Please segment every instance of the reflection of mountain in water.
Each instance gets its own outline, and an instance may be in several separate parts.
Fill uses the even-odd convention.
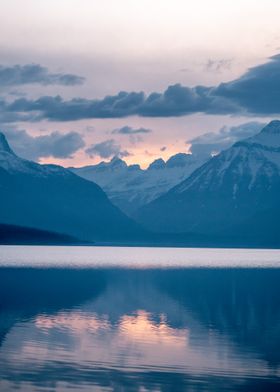
[[[0,316],[2,320],[0,327],[0,345],[9,329],[17,321],[30,319],[40,313],[53,314],[62,310],[68,310],[79,305],[89,299],[92,299],[100,294],[106,286],[106,276],[101,270],[97,271],[93,271],[73,269],[45,269],[11,268],[0,268]]]
[[[35,391],[49,383],[64,382],[75,389],[95,390],[124,391],[156,391],[276,391],[280,360],[280,321],[279,317],[280,301],[279,270],[195,269],[142,270],[100,269],[93,270],[49,269],[0,269],[0,316],[5,328],[0,357],[5,355],[6,342],[11,344],[11,340],[37,336],[39,344],[46,342],[45,352],[54,355],[46,361],[34,362],[31,371],[25,371],[24,367],[15,368],[7,361],[0,371],[0,378],[12,383],[16,374],[18,382],[32,383]],[[49,346],[67,347],[64,355],[58,360]],[[26,325],[22,337],[15,327],[19,321]],[[225,368],[217,369],[215,362],[211,370],[211,359],[225,363]],[[250,375],[250,370],[266,369],[268,373]],[[154,365],[153,358],[158,359],[158,366]],[[139,366],[144,360],[145,366]]]
[[[160,282],[161,289],[185,308],[187,312],[191,312],[192,316],[204,326],[230,338],[239,350],[252,350],[257,353],[272,366],[278,367],[280,363],[280,351],[276,347],[280,348],[280,288],[279,284],[280,274],[279,270],[250,269],[206,270],[190,270],[184,273],[180,271],[169,271],[168,276],[163,273]]]

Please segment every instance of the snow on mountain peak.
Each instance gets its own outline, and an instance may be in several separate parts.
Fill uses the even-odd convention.
[[[96,183],[103,188],[111,200],[120,208],[128,214],[132,214],[138,207],[150,202],[165,192],[185,179],[198,167],[205,162],[193,158],[191,155],[183,154],[177,154],[172,157],[166,162],[160,158],[152,162],[147,169],[141,169],[139,165],[126,165],[124,161],[114,157],[112,161],[82,168],[71,168],[72,171],[80,176]],[[115,162],[118,165],[114,166]]]
[[[278,134],[280,137],[280,121],[278,120],[273,120],[266,126],[262,129],[261,133]]]
[[[233,187],[233,193],[236,195],[238,183],[243,183],[247,181],[249,191],[261,179],[266,178],[267,183],[274,181],[276,177],[280,179],[280,121],[275,121],[271,122],[256,135],[247,139],[239,141],[229,148],[210,160],[200,168],[194,172],[192,176],[176,187],[176,192],[181,193],[193,188],[209,190],[212,189],[219,190],[221,186],[226,183],[231,179]]]
[[[0,168],[1,168],[11,173],[26,173],[31,174],[37,176],[47,176],[51,175],[72,176],[72,172],[60,166],[51,164],[41,164],[18,157],[12,150],[9,145],[4,134],[0,132]]]
[[[280,148],[280,121],[276,120],[272,121],[266,126],[261,130],[261,132],[254,136],[248,139],[244,140],[245,143],[257,144],[270,148]],[[243,143],[242,141],[239,143]]]
[[[166,163],[166,164],[168,168],[179,167],[183,167],[190,164],[195,162],[195,159],[193,155],[191,154],[181,153],[177,153],[169,158]]]

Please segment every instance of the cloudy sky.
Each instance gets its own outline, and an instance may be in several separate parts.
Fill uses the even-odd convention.
[[[179,151],[200,151],[213,143],[213,149],[228,145],[239,137],[245,137],[257,131],[263,123],[280,116],[280,37],[279,26],[280,4],[279,0],[237,0],[233,1],[215,0],[102,0],[2,0],[0,7],[0,126],[15,150],[24,157],[43,162],[52,162],[74,166],[95,163],[118,155],[130,163],[139,163],[144,166],[160,156],[166,158]]]

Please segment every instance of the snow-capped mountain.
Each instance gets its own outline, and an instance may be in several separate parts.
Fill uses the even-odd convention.
[[[76,175],[65,168],[55,165],[41,165],[37,163],[25,160],[15,155],[9,146],[4,135],[0,133],[0,223],[41,229],[71,235],[83,240],[97,240],[104,241],[134,238],[142,233],[138,226],[109,201],[106,195],[99,186]]]
[[[3,133],[0,132],[0,169],[3,169],[9,173],[14,174],[18,173],[27,174],[34,176],[45,177],[53,174],[63,176],[71,176],[71,172],[64,168],[60,166],[51,164],[45,165],[41,165],[37,163],[23,159],[19,157],[13,152],[8,143]]]
[[[214,157],[192,173],[192,175],[168,192],[141,209],[137,214],[137,220],[151,229],[159,231],[172,232],[192,232],[212,234],[219,233],[244,234],[245,227],[247,232],[259,230],[259,233],[268,233],[272,227],[280,229],[280,208],[279,204],[280,194],[280,121],[272,121],[256,136],[238,142],[227,150]]]
[[[122,160],[115,157],[109,162],[102,162],[96,165],[88,166],[80,168],[70,168],[74,173],[86,179],[96,183],[105,191],[112,202],[129,215],[133,214],[138,208],[152,201],[185,179],[197,168],[206,161],[189,154],[180,153],[169,158],[166,162],[162,159],[157,159],[145,170],[141,169],[139,165],[128,165]]]

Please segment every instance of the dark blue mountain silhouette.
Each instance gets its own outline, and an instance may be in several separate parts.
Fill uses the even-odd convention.
[[[15,244],[17,245],[22,244],[29,245],[27,244],[50,245],[55,245],[80,244],[80,241],[73,237],[48,231],[14,225],[0,224],[0,244]]]
[[[0,133],[0,193],[1,197],[0,210],[0,224],[16,225],[61,233],[78,238],[84,241],[128,241],[142,238],[146,233],[109,201],[106,195],[99,186],[76,175],[65,168],[55,165],[43,165],[22,159],[15,155],[9,146],[4,135]]]

